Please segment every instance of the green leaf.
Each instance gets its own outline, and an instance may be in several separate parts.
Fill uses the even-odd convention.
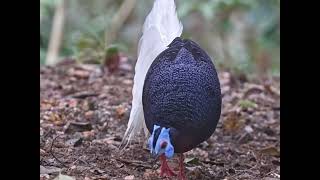
[[[94,48],[96,44],[95,40],[91,39],[92,38],[83,37],[81,38],[76,42],[76,46],[79,51],[81,51],[85,49],[92,48]]]
[[[106,54],[108,55],[112,55],[116,53],[119,53],[121,51],[127,51],[127,49],[125,45],[121,44],[112,44],[106,48]]]
[[[185,158],[184,163],[191,164],[199,164],[199,159],[195,157],[190,157],[192,158]]]
[[[257,104],[249,100],[239,100],[238,105],[243,108],[253,108],[257,106]]]

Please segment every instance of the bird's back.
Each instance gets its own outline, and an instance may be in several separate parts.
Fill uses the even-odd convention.
[[[220,85],[215,68],[209,56],[194,42],[190,40],[183,40],[177,37],[168,47],[166,50],[159,54],[150,67],[146,76],[143,89],[143,108],[145,120],[149,132],[152,132],[153,125],[156,124],[165,127],[172,127],[186,134],[192,134],[196,140],[195,145],[210,137],[214,131],[219,120],[221,109],[221,96]]]

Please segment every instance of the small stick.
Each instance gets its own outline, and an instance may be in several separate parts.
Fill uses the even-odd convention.
[[[132,161],[118,158],[115,160],[117,160],[124,163],[129,164],[131,164],[135,166],[139,166],[149,168],[151,169],[152,167],[151,166],[144,163],[145,162],[139,161],[134,160]]]
[[[84,99],[88,97],[92,97],[97,96],[100,94],[89,92],[79,92],[81,93],[77,93],[70,96],[71,97],[73,98]]]
[[[52,141],[50,149],[50,154],[64,167],[68,167],[66,165],[55,156],[52,150],[54,143],[54,142],[57,138],[58,137],[61,135],[57,135]]]

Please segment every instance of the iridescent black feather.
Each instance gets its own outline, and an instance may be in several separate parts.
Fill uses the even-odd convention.
[[[184,40],[178,37],[171,42],[166,50],[159,54],[152,64],[147,73],[144,84],[142,101],[144,114],[146,125],[151,134],[155,124],[164,127],[170,128],[170,136],[176,153],[182,153],[190,150],[211,136],[215,129],[219,120],[221,112],[221,93],[219,81],[215,67],[211,59],[201,47],[191,40]]]

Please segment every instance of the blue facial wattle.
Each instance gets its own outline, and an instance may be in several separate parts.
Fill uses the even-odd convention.
[[[161,155],[163,152],[167,158],[172,158],[174,154],[174,148],[172,144],[171,143],[169,134],[170,128],[162,128],[159,136],[156,143],[155,148],[153,148],[154,134],[155,130],[159,128],[160,128],[160,126],[154,125],[153,132],[151,136],[148,141],[149,146],[150,150],[151,153],[154,154]],[[165,141],[167,142],[167,145],[165,149],[161,149],[161,142],[162,142]]]
[[[155,151],[153,147],[154,134],[156,129],[160,128],[160,126],[154,125],[153,131],[149,139],[148,140],[148,144],[150,149],[150,153],[153,153],[151,154],[155,153]]]

